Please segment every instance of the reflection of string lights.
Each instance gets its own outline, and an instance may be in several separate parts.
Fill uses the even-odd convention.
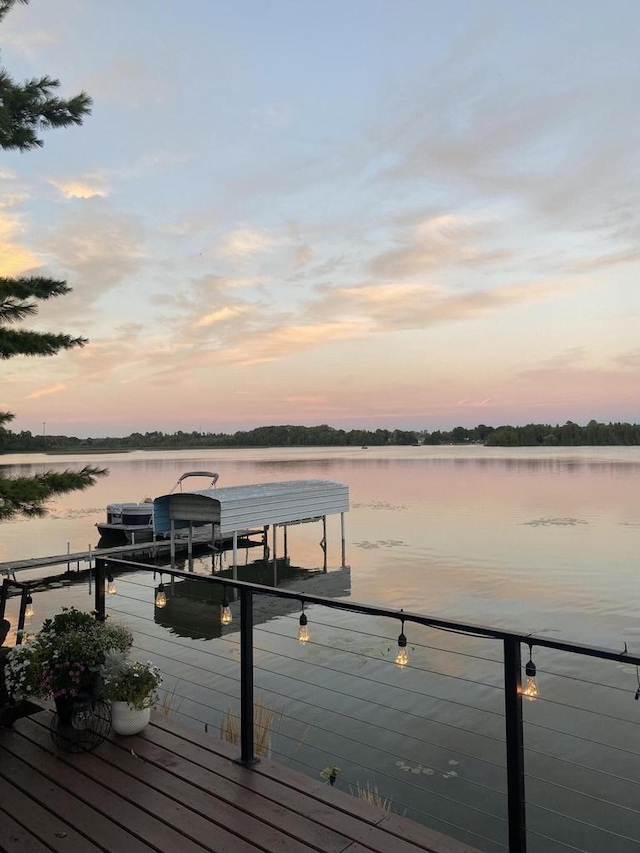
[[[26,618],[32,618],[34,615],[34,609],[32,596],[29,593],[26,598],[26,602],[25,615]]]
[[[161,577],[161,581],[158,587],[157,593],[155,599],[155,606],[158,608],[163,608],[166,606],[167,600],[164,585],[162,581],[162,574]]]
[[[117,588],[113,577],[110,573],[107,578],[108,582],[107,591],[109,595],[115,595],[117,592]]]

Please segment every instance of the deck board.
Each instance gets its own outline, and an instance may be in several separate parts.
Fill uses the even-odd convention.
[[[386,813],[356,798],[265,759],[248,769],[234,762],[239,748],[157,714],[142,735],[129,738],[112,737],[91,753],[71,755],[59,751],[51,740],[48,728],[50,713],[44,712],[17,721],[13,731],[0,732],[0,853],[86,853],[249,853],[253,851],[281,853],[478,853],[473,848],[402,817]]]

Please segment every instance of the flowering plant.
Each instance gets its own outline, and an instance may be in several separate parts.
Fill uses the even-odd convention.
[[[123,701],[138,710],[152,707],[158,700],[157,689],[162,682],[162,678],[158,667],[154,665],[149,661],[145,663],[139,661],[129,662],[124,653],[114,649],[108,653],[101,669],[101,673],[104,684],[104,696],[111,701]]]
[[[23,637],[23,643],[10,651],[5,673],[8,691],[12,695],[33,696],[43,698],[73,698],[81,692],[100,689],[100,669],[109,650],[116,649],[124,653],[130,647],[133,637],[127,628],[98,621],[90,614],[70,608],[45,621],[39,633],[32,637]]]

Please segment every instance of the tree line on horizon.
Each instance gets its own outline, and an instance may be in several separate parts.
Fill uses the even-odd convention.
[[[506,425],[493,427],[482,424],[472,428],[457,426],[450,430],[402,430],[398,429],[352,430],[337,429],[325,424],[317,426],[287,425],[263,426],[230,434],[197,431],[168,433],[163,431],[135,432],[126,437],[80,438],[60,435],[34,435],[29,430],[16,433],[0,426],[0,453],[19,452],[50,452],[106,450],[235,448],[314,446],[368,446],[453,445],[477,444],[497,447],[584,446],[640,445],[640,425],[628,423],[600,423],[592,419],[585,427],[568,420],[564,425],[532,424],[521,426]]]

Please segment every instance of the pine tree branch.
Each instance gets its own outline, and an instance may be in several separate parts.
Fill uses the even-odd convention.
[[[27,6],[29,0],[0,0],[0,22],[4,17],[11,9],[17,2]]]
[[[43,301],[70,293],[71,289],[66,282],[42,277],[22,277],[12,278],[0,277],[0,322],[17,322],[36,313],[38,308],[35,302],[28,302],[27,299],[32,298]]]
[[[31,277],[0,277],[0,300],[9,297],[20,299],[34,298],[43,301],[55,297],[68,294],[72,289],[63,281],[40,276]]]
[[[83,92],[67,100],[58,97],[52,93],[59,85],[59,81],[49,77],[44,77],[27,81],[23,84],[16,84],[5,70],[0,70],[0,148],[7,150],[17,149],[23,152],[44,146],[38,134],[44,131],[55,128],[82,124],[84,117],[91,112],[92,100],[88,94]]]
[[[75,338],[65,334],[41,333],[32,331],[8,329],[0,327],[0,359],[8,359],[19,355],[36,356],[51,356],[63,349],[70,349],[78,346],[82,347],[87,343],[87,339],[80,337]]]
[[[30,477],[18,477],[8,478],[0,475],[0,521],[5,521],[19,515],[30,517],[39,517],[46,514],[45,503],[53,497],[73,491],[83,490],[95,484],[96,478],[107,474],[107,469],[86,466],[79,471],[48,472]]]

